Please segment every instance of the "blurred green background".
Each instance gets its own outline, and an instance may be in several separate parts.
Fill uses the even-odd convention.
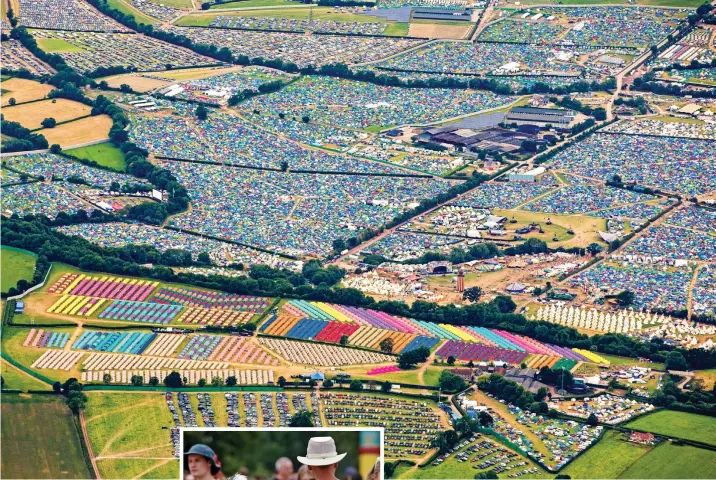
[[[357,431],[262,431],[237,431],[215,432],[211,431],[199,432],[184,432],[184,452],[188,451],[194,444],[201,443],[210,446],[218,456],[221,463],[223,472],[227,477],[237,473],[241,467],[247,466],[250,480],[259,477],[270,478],[274,472],[276,459],[285,456],[293,461],[295,472],[301,465],[295,457],[305,456],[309,439],[315,436],[333,436],[339,454],[347,452],[346,457],[340,462],[336,475],[342,479],[346,467],[358,467],[359,431]]]

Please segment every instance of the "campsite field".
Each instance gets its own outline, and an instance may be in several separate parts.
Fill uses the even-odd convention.
[[[32,130],[42,128],[41,122],[46,118],[54,118],[58,123],[70,120],[90,114],[90,107],[81,103],[61,98],[59,99],[47,100],[9,107],[3,108],[3,115],[7,120],[19,122],[23,126]]]
[[[13,394],[3,394],[1,407],[2,417],[2,468],[3,478],[89,478],[90,474],[83,455],[79,435],[71,412],[60,397],[46,395]]]
[[[640,458],[622,473],[618,478],[642,479],[646,478],[693,479],[704,479],[713,478],[714,466],[716,462],[716,452],[708,450],[685,445],[675,445],[670,442],[659,446]]]
[[[0,281],[0,291],[7,292],[10,288],[15,287],[18,281],[22,279],[29,281],[33,278],[36,260],[36,255],[20,250],[3,247],[0,251],[0,268],[1,272]]]
[[[89,439],[102,476],[109,478],[133,478],[144,475],[148,478],[163,478],[158,473],[167,471],[164,466],[169,463],[177,468],[172,453],[169,430],[161,427],[170,427],[174,424],[162,392],[140,393],[86,392],[89,398],[85,412],[85,419]],[[170,476],[176,477],[176,469]]]
[[[17,78],[11,78],[7,80],[3,80],[1,84],[3,92],[2,97],[2,106],[8,105],[10,98],[14,98],[16,103],[21,103],[44,98],[46,97],[48,93],[54,89],[51,85],[43,84],[36,81]]]
[[[648,431],[654,433],[707,443],[716,445],[716,418],[689,413],[673,411],[662,411],[641,417],[626,425],[628,427]]]
[[[610,479],[619,478],[620,473],[650,451],[653,447],[640,445],[628,442],[623,434],[610,430],[598,443],[568,465],[563,472],[575,478]]]
[[[79,158],[96,161],[100,165],[119,171],[124,171],[125,167],[124,156],[121,150],[111,143],[107,142],[99,144],[68,150],[65,152]]]
[[[109,131],[112,125],[112,121],[110,117],[106,115],[98,115],[63,124],[51,129],[43,129],[38,132],[44,135],[50,145],[54,144],[58,144],[63,147],[70,146],[108,139]]]
[[[121,0],[108,0],[107,4],[111,7],[118,10],[123,13],[133,16],[137,22],[151,25],[159,22],[152,17],[145,14],[128,4]]]

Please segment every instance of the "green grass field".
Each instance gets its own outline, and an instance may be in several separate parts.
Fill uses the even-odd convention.
[[[107,0],[107,4],[111,7],[120,11],[123,13],[133,16],[137,22],[141,23],[150,24],[154,24],[159,21],[149,16],[134,8],[128,4],[120,0]]]
[[[216,10],[240,8],[271,7],[278,6],[293,6],[302,5],[301,3],[287,0],[247,0],[245,1],[239,1],[220,4],[210,7],[211,10]]]
[[[634,428],[660,434],[688,439],[716,445],[716,418],[689,413],[673,411],[662,411],[641,417],[626,425],[629,428]]]
[[[4,359],[0,361],[0,374],[4,382],[4,388],[25,391],[34,390],[51,390],[51,387],[47,384],[33,377],[7,362]]]
[[[135,478],[153,466],[157,468],[154,472],[161,471],[161,465],[172,462],[176,469],[172,454],[169,431],[161,427],[173,427],[174,423],[162,393],[128,393],[88,392],[89,399],[85,413],[88,436],[102,476],[108,478]],[[130,459],[120,459],[120,457],[134,457]],[[151,474],[148,478],[158,478]]]
[[[68,150],[64,152],[82,159],[94,160],[101,165],[119,171],[123,172],[125,168],[124,156],[121,150],[109,142]]]
[[[618,478],[641,479],[649,478],[680,479],[714,479],[714,464],[716,464],[716,452],[689,446],[678,446],[671,443],[666,443],[655,448],[650,452],[639,459],[622,473]]]
[[[625,441],[622,433],[612,431],[605,434],[598,443],[572,462],[561,472],[569,475],[573,478],[608,479],[619,478],[619,474],[640,458],[648,453],[653,447],[639,445]]]
[[[32,254],[4,247],[0,251],[0,291],[7,292],[10,288],[15,287],[18,281],[22,279],[29,281],[33,278],[36,260],[36,256]]]
[[[57,38],[41,38],[37,40],[38,46],[43,50],[48,53],[61,53],[84,52],[84,49],[71,44],[65,40]]]
[[[90,478],[90,473],[86,465],[81,447],[79,434],[75,426],[71,411],[67,407],[62,399],[52,395],[4,394],[0,406],[2,413],[2,470],[3,478]]]
[[[701,0],[637,0],[633,3],[628,0],[523,0],[519,3],[523,6],[536,5],[548,5],[552,4],[563,5],[596,5],[613,4],[653,6],[667,6],[674,7],[695,8],[705,3]],[[505,5],[506,2],[502,1],[499,5]],[[514,1],[510,1],[509,4],[514,6]]]

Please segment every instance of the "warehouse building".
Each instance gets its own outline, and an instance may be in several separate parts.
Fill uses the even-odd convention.
[[[529,107],[515,107],[505,116],[505,122],[510,124],[515,123],[518,125],[532,124],[533,125],[545,125],[566,126],[574,120],[575,112],[570,110],[562,109],[541,108]]]

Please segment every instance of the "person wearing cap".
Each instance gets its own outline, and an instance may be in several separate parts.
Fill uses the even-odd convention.
[[[206,445],[202,444],[197,444],[191,447],[189,451],[185,453],[187,460],[189,471],[195,480],[214,480],[214,476],[220,472],[221,466],[216,455],[212,449]]]
[[[298,456],[297,460],[301,463],[308,466],[309,470],[314,474],[316,480],[337,480],[335,473],[338,467],[338,462],[346,456],[346,453],[338,454],[336,448],[334,439],[331,437],[313,437],[309,440],[306,456]]]

